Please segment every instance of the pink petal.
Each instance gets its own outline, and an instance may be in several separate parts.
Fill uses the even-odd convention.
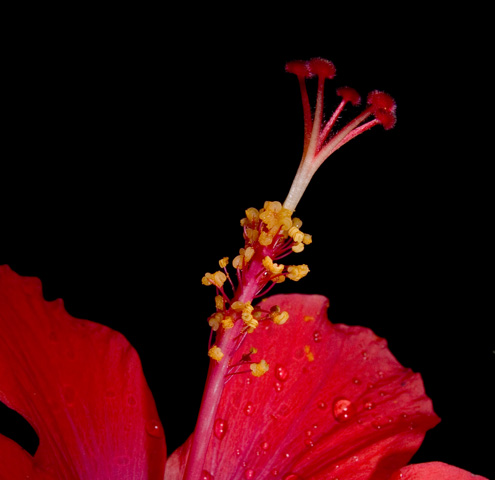
[[[75,319],[66,312],[61,301],[47,302],[42,297],[41,284],[38,279],[18,276],[6,266],[0,266],[0,400],[26,418],[36,430],[40,440],[39,448],[33,458],[13,442],[0,435],[0,455],[1,475],[7,471],[9,480],[18,478],[89,479],[127,478],[138,479],[162,479],[166,456],[164,434],[153,399],[143,375],[138,355],[122,335],[104,326],[88,321]]]
[[[433,412],[431,402],[425,395],[420,376],[401,366],[387,348],[386,342],[364,328],[330,324],[326,315],[328,300],[322,296],[278,295],[261,304],[268,311],[273,304],[289,312],[290,318],[285,325],[262,324],[248,336],[238,354],[239,359],[253,347],[259,350],[252,360],[266,359],[271,368],[259,379],[247,374],[233,376],[226,386],[217,416],[223,427],[210,442],[205,468],[216,479],[272,478],[315,479],[351,478],[355,480],[388,478],[394,471],[407,463],[422,443],[425,432],[438,423],[439,419]],[[172,455],[166,479],[180,478],[186,456],[186,447]]]
[[[482,477],[450,465],[439,462],[432,462],[406,466],[390,478],[390,480],[489,480],[485,477]]]

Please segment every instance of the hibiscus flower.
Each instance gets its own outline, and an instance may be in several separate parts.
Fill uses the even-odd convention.
[[[122,335],[102,325],[69,316],[61,301],[45,302],[38,279],[21,277],[4,265],[0,271],[0,401],[21,414],[34,428],[41,442],[33,457],[8,438],[0,435],[0,478],[5,479],[222,479],[308,479],[353,480],[442,479],[465,480],[478,477],[442,462],[405,466],[420,445],[427,430],[439,423],[419,375],[401,366],[388,349],[386,341],[365,328],[331,324],[326,315],[329,300],[319,295],[277,295],[263,299],[269,289],[285,281],[300,281],[309,271],[308,265],[287,265],[287,255],[301,252],[313,239],[301,230],[303,223],[292,215],[313,174],[329,155],[360,133],[380,124],[387,129],[395,124],[395,102],[384,92],[372,92],[362,113],[334,134],[333,129],[346,103],[359,104],[358,93],[346,87],[337,91],[343,100],[333,116],[323,124],[323,95],[325,80],[336,75],[333,64],[320,58],[307,62],[290,62],[286,70],[297,75],[302,93],[305,128],[303,159],[285,203],[266,202],[260,210],[249,208],[242,222],[245,244],[231,263],[226,257],[219,261],[220,270],[205,275],[202,282],[216,290],[215,310],[208,319],[212,332],[208,353],[211,359],[202,405],[194,435],[167,460],[164,434],[151,393],[146,383],[137,354]],[[313,115],[305,87],[306,78],[319,77],[316,107]]]

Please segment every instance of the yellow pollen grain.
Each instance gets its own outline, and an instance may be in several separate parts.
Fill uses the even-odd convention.
[[[304,317],[304,321],[307,322],[314,321],[314,317],[312,316],[307,315],[305,316]]]
[[[305,353],[308,361],[310,362],[314,361],[314,354],[312,353],[309,345],[306,345],[304,348]]]
[[[263,359],[258,363],[252,363],[250,366],[251,372],[252,370],[252,375],[256,377],[259,377],[263,375],[269,370],[269,366],[267,362]]]
[[[218,362],[222,359],[224,355],[221,349],[215,345],[213,347],[209,349],[208,354],[208,356],[214,360],[218,361]]]

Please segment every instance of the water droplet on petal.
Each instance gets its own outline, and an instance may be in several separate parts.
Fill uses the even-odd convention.
[[[275,382],[274,385],[275,391],[278,392],[282,391],[283,385],[283,384],[279,382]]]
[[[274,476],[278,476],[279,472],[277,469],[273,469],[271,472],[271,475]]]
[[[265,441],[265,443],[264,441],[261,445],[261,448],[266,451],[267,450],[268,450],[270,445],[269,444],[269,443]]]
[[[306,439],[304,443],[305,443],[306,447],[310,448],[314,447],[314,442],[310,439]]]
[[[201,476],[201,480],[213,480],[213,476],[208,472],[209,471],[203,470]]]
[[[288,371],[285,367],[278,365],[275,370],[275,375],[277,379],[283,382],[287,380],[289,373]]]
[[[322,401],[323,402],[319,402],[318,404],[318,408],[322,409],[322,410],[326,408],[327,406],[327,404],[326,403]]]
[[[227,424],[226,420],[221,419],[217,419],[214,424],[214,436],[220,440],[223,439],[227,431]]]
[[[320,331],[315,331],[313,334],[313,336],[314,342],[318,343],[319,342],[322,340],[321,333]]]
[[[352,378],[354,379],[352,380],[355,385],[357,385],[361,384],[361,380],[359,380],[359,379],[355,377],[356,378]]]
[[[155,419],[151,419],[146,422],[145,427],[146,430],[148,434],[154,437],[158,438],[162,437],[164,433],[161,425],[159,421]]]
[[[371,410],[375,408],[376,406],[377,405],[373,402],[369,401],[364,404],[364,408],[367,410]]]
[[[254,478],[255,474],[254,470],[250,469],[246,469],[244,473],[244,477],[246,480],[250,480]]]
[[[351,401],[345,398],[339,398],[334,401],[333,406],[333,414],[335,419],[339,422],[345,422],[349,420],[354,416],[355,412],[355,408]]]
[[[394,420],[390,417],[378,417],[378,418],[371,422],[372,427],[377,430],[379,430],[392,424]]]
[[[253,414],[254,410],[254,407],[252,403],[250,402],[249,402],[245,405],[244,410],[245,415],[249,416]]]

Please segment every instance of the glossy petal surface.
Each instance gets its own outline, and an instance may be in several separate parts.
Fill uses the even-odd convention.
[[[410,465],[401,469],[398,473],[393,476],[391,480],[489,480],[484,477],[476,475],[456,467],[439,462]]]
[[[164,434],[153,399],[145,380],[137,353],[122,335],[104,326],[88,321],[73,318],[65,310],[61,301],[47,302],[42,297],[41,283],[38,279],[19,276],[5,266],[0,266],[0,400],[26,418],[34,428],[41,440],[34,458],[12,441],[0,435],[0,479],[110,479],[162,479],[166,455]]]
[[[259,378],[246,374],[232,376],[226,385],[217,416],[218,431],[211,438],[205,468],[214,478],[247,479],[283,478],[287,480],[331,479],[374,480],[389,478],[393,472],[407,463],[420,445],[427,430],[438,423],[438,417],[433,413],[431,402],[425,395],[420,376],[401,366],[389,351],[386,342],[365,328],[331,324],[326,317],[328,299],[315,295],[278,295],[270,298],[260,305],[268,311],[274,304],[289,312],[290,318],[285,325],[262,324],[248,336],[238,354],[238,359],[252,347],[258,349],[252,360],[265,359],[271,367],[267,374]],[[186,446],[171,456],[166,479],[179,479],[185,462]]]

